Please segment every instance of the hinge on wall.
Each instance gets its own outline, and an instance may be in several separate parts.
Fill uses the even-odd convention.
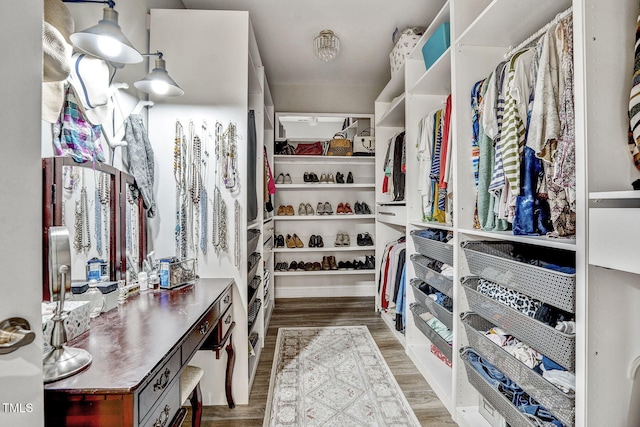
[[[57,194],[56,189],[56,184],[52,184],[52,204],[55,205],[56,203],[56,198]]]

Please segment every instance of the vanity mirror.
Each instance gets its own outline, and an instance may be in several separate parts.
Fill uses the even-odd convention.
[[[43,246],[44,250],[43,265],[43,301],[51,301],[52,295],[49,274],[48,229],[53,226],[62,226],[67,228],[70,237],[72,282],[88,280],[90,269],[92,277],[101,280],[113,281],[125,278],[127,267],[127,250],[132,254],[130,258],[133,264],[141,265],[142,255],[146,249],[141,241],[147,238],[143,231],[145,226],[141,198],[138,194],[133,177],[111,166],[100,163],[78,164],[68,157],[43,158]]]

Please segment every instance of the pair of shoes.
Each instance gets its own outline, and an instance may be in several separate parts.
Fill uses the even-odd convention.
[[[336,175],[336,183],[344,184],[345,182],[345,175],[340,172],[337,172]]]
[[[319,202],[316,208],[316,211],[317,215],[333,215],[333,210],[331,204],[328,202],[324,202],[326,203]]]
[[[285,242],[284,237],[283,235],[278,235],[274,237],[274,247],[277,248],[283,247],[285,246]]]
[[[320,178],[319,181],[321,183],[335,183],[334,177],[333,174],[329,174],[327,175],[323,173],[322,173]]]
[[[314,271],[318,271],[322,270],[322,268],[321,263],[316,261],[317,262],[313,262],[312,266],[312,270]]]
[[[335,243],[334,241],[334,246],[338,247],[341,246],[350,246],[350,237],[347,233],[339,232],[336,236]]]
[[[291,216],[295,214],[295,212],[293,208],[293,206],[289,205],[285,206],[283,205],[279,205],[277,215],[282,216]]]
[[[322,270],[337,270],[338,268],[336,261],[335,256],[325,256],[323,257],[322,266]]]
[[[292,184],[292,180],[291,176],[287,173],[286,175],[282,173],[280,173],[276,179],[276,184]]]
[[[317,176],[314,172],[304,172],[303,179],[304,182],[307,183],[314,183],[319,182],[319,180]]]
[[[353,176],[352,172],[348,172],[347,178],[346,181],[347,184],[353,184],[354,182]]]
[[[339,261],[337,265],[338,269],[353,269],[354,267],[352,262],[350,261]]]
[[[278,262],[275,267],[274,266],[275,271],[288,271],[289,269],[288,263],[286,262]]]
[[[305,263],[304,261],[300,261],[298,262],[294,261],[290,263],[289,268],[290,272],[292,270],[305,270]]]
[[[344,203],[339,203],[339,204],[336,211],[337,214],[353,214],[353,211],[349,203],[342,204]]]
[[[357,235],[357,245],[360,246],[373,246],[373,242],[372,237],[368,232],[365,232]]]
[[[373,256],[365,256],[365,261],[355,260],[353,262],[354,269],[359,270],[364,270],[375,269],[375,257]]]
[[[355,205],[354,206],[355,214],[360,215],[370,215],[373,213],[372,212],[369,207],[365,202],[360,203],[356,201]]]
[[[302,241],[297,235],[298,234],[292,234],[294,235],[287,234],[286,239],[286,243],[287,247],[291,249],[296,248],[302,248],[305,246],[304,245]]]
[[[298,210],[298,215],[314,215],[314,211],[312,207],[309,203],[300,203]]]
[[[309,241],[308,247],[312,248],[316,247],[320,248],[324,247],[323,239],[322,236],[318,235],[311,235]]]

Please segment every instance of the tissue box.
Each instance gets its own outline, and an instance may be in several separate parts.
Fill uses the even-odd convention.
[[[64,310],[68,313],[63,322],[66,330],[68,341],[80,335],[89,329],[89,303],[85,301],[73,301],[65,300],[64,306]],[[53,313],[57,303],[46,303],[42,302],[42,321],[44,345],[44,350],[46,354],[50,349],[49,345],[54,322],[52,321]]]
[[[403,66],[407,57],[416,45],[420,39],[422,35],[417,35],[412,32],[405,31],[399,38],[389,56],[390,60],[391,72],[392,78]]]
[[[450,30],[448,22],[445,22],[440,25],[425,43],[422,49],[423,57],[427,71],[431,67],[450,46]]]

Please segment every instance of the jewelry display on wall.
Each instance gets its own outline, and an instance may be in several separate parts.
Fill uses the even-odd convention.
[[[182,124],[176,120],[175,134],[174,155],[174,165],[176,219],[175,234],[175,245],[176,243],[175,253],[178,258],[185,258],[187,250],[186,231],[186,212],[183,201],[185,193],[185,187],[186,153],[184,141],[184,130]]]
[[[99,255],[108,254],[109,250],[109,215],[111,183],[110,175],[103,173],[99,173],[96,180],[95,201],[95,224],[96,246]],[[102,244],[103,240],[105,242],[104,251]]]
[[[187,178],[189,194],[188,207],[188,217],[192,219],[188,229],[188,246],[197,259],[198,252],[197,247],[199,241],[200,223],[200,201],[202,185],[202,178],[201,173],[202,165],[201,161],[202,157],[202,145],[200,137],[195,132],[195,126],[192,120],[189,124],[189,137]]]
[[[221,153],[223,166],[222,168],[223,180],[225,187],[231,192],[239,191],[239,177],[237,167],[237,158],[238,154],[237,143],[237,130],[234,123],[230,123],[225,131],[221,140],[222,144]]]
[[[234,202],[234,229],[235,233],[234,238],[234,263],[237,268],[239,268],[241,259],[241,249],[240,226],[240,219],[241,213],[240,208],[240,204],[237,199]]]
[[[130,185],[126,185],[126,192],[127,207],[126,212],[126,240],[127,262],[137,266],[139,263],[139,237],[138,198],[140,193]]]
[[[214,170],[214,191],[212,217],[212,244],[216,253],[225,252],[228,250],[227,237],[227,209],[220,190],[220,186],[222,178],[220,171],[222,167],[223,124],[216,122],[215,127],[215,143],[214,151],[215,155]]]
[[[75,209],[74,238],[74,247],[77,252],[88,252],[91,246],[90,233],[88,206],[88,202],[83,170],[81,180],[82,184],[80,196],[79,200],[76,200]]]
[[[206,255],[208,247],[208,195],[206,189],[206,185],[208,181],[209,142],[212,136],[208,132],[207,124],[203,121],[202,128],[202,150],[203,154],[201,162],[202,162],[201,176],[202,184],[200,200],[202,201],[200,209],[201,209],[200,228],[200,248],[202,253]]]

